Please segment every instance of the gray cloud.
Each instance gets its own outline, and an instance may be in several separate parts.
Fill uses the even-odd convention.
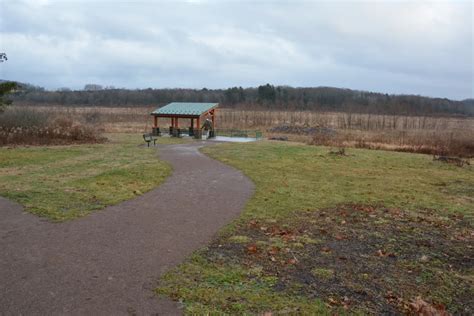
[[[251,86],[268,82],[296,86],[333,86],[393,93],[408,93],[459,99],[473,97],[473,6],[470,1],[442,2],[338,2],[256,1],[252,2],[216,1],[163,2],[147,1],[61,1],[32,0],[0,3],[0,48],[8,54],[9,60],[0,66],[0,76],[5,79],[29,82],[52,89],[65,86],[81,89],[87,82],[131,88],[164,87],[218,88],[238,85]]]

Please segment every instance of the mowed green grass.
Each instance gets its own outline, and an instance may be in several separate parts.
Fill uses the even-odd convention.
[[[0,148],[0,195],[24,205],[27,211],[54,221],[61,221],[83,216],[93,211],[133,198],[146,192],[159,185],[171,172],[170,167],[164,162],[159,160],[156,154],[156,149],[139,147],[143,142],[142,135],[130,134],[109,134],[109,142],[100,144],[41,147]]]
[[[329,155],[330,148],[269,142],[259,142],[250,144],[229,144],[202,149],[206,154],[243,171],[256,185],[256,193],[247,206],[241,220],[274,217],[287,217],[290,211],[330,207],[342,203],[383,204],[388,207],[399,207],[411,209],[427,208],[440,210],[444,213],[457,212],[472,215],[474,208],[474,175],[472,166],[463,168],[435,161],[428,155],[358,149],[346,149],[347,156]]]
[[[157,292],[184,302],[188,313],[201,313],[258,314],[268,312],[307,314],[333,313],[321,299],[302,295],[299,285],[295,285],[295,289],[278,290],[277,283],[285,280],[284,271],[280,275],[263,271],[252,257],[265,256],[265,252],[256,252],[254,248],[267,247],[272,251],[274,246],[279,251],[290,251],[288,257],[292,257],[292,250],[310,261],[313,254],[305,253],[306,249],[315,249],[314,243],[322,242],[303,235],[297,236],[299,242],[291,244],[273,240],[255,240],[255,236],[241,236],[254,224],[265,229],[275,224],[281,229],[295,230],[296,225],[302,226],[301,219],[320,210],[347,204],[376,205],[416,213],[424,209],[434,210],[441,220],[460,213],[471,224],[474,211],[474,175],[472,166],[462,168],[434,161],[431,156],[405,153],[357,149],[346,149],[347,157],[329,154],[331,148],[272,142],[257,142],[244,144],[226,144],[204,148],[203,153],[241,170],[256,183],[256,191],[240,217],[223,230],[211,247],[195,253],[188,261],[170,272],[163,278]],[[377,223],[390,225],[385,219]]]

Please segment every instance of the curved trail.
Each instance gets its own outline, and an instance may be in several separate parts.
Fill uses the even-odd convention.
[[[191,144],[159,146],[160,157],[173,165],[173,173],[161,186],[135,199],[111,206],[82,218],[63,223],[51,223],[23,211],[22,206],[0,198],[0,314],[5,315],[57,315],[61,314],[76,315],[118,315],[129,314],[148,315],[152,314],[167,315],[181,314],[179,307],[169,300],[157,298],[152,291],[159,276],[180,262],[193,251],[207,244],[218,230],[238,215],[253,192],[254,184],[241,173],[198,152],[205,142]]]

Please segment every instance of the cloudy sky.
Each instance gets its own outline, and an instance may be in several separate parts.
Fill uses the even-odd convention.
[[[46,0],[14,1],[0,0],[0,51],[7,53],[9,60],[0,65],[0,78],[28,82],[51,89],[66,87],[79,89],[88,83],[133,88],[191,87],[224,88],[232,86],[254,86],[269,82],[276,85],[307,86],[331,86],[394,93],[405,93],[461,99],[473,97],[473,5],[471,1],[406,2],[384,1],[205,1],[174,1]]]

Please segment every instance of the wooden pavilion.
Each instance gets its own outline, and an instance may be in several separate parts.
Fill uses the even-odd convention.
[[[189,135],[197,138],[201,138],[201,117],[210,117],[211,123],[210,131],[214,131],[215,127],[215,116],[218,103],[204,103],[182,102],[173,102],[153,111],[151,114],[154,118],[153,135],[161,135],[160,127],[158,125],[158,118],[170,118],[169,134],[173,136],[180,136],[182,129],[180,127],[179,119],[186,119],[190,120],[190,125],[187,127]]]

